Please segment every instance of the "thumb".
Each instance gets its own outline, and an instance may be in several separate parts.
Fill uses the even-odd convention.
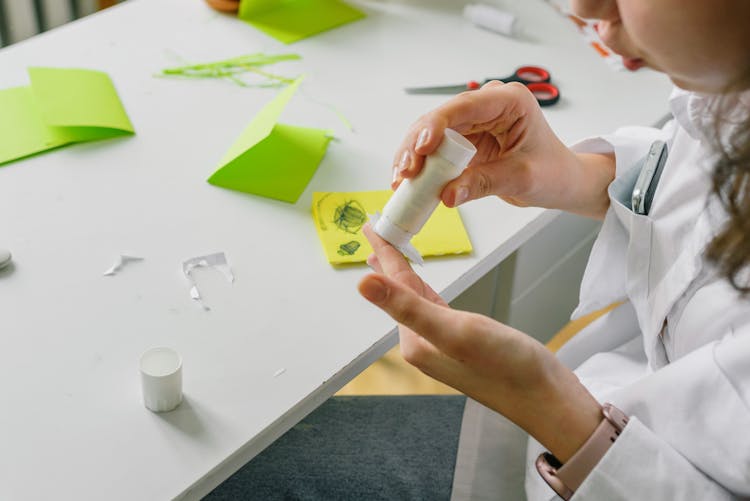
[[[428,337],[431,342],[440,344],[443,337],[448,336],[455,321],[450,308],[442,306],[422,297],[410,288],[386,276],[377,274],[369,274],[360,281],[358,289],[362,296],[383,310],[399,323],[407,327],[422,336]]]
[[[518,169],[514,169],[504,161],[497,161],[493,162],[469,166],[460,176],[446,185],[442,192],[441,197],[444,204],[449,207],[456,207],[469,201],[493,195],[505,197],[518,193],[522,183],[523,171]]]

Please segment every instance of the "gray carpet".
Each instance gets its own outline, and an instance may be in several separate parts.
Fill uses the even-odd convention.
[[[374,396],[334,397],[326,402],[207,496],[205,501],[250,500],[326,500],[425,500],[436,501],[449,499],[465,397],[452,395],[438,396]]]

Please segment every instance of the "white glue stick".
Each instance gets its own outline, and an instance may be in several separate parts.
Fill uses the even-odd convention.
[[[508,36],[515,37],[520,35],[517,19],[514,15],[485,4],[467,4],[463,12],[464,16],[477,26]]]
[[[420,231],[440,202],[440,195],[446,185],[461,174],[476,153],[474,145],[460,134],[451,129],[445,129],[443,140],[434,153],[426,157],[422,171],[414,178],[406,179],[401,183],[384,208],[382,216],[376,215],[373,219],[374,223],[373,228],[376,233],[395,247],[414,262],[422,264],[422,259],[417,250],[409,243],[412,237]]]

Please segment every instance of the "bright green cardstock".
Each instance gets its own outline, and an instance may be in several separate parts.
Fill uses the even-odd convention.
[[[0,91],[0,165],[73,142],[73,138],[66,135],[64,130],[47,126],[43,121],[36,108],[30,87],[17,87]]]
[[[28,156],[71,143],[107,138],[134,133],[133,127],[128,118],[109,77],[103,72],[77,69],[29,68],[31,86],[0,90],[0,165]]]
[[[239,11],[239,18],[280,41],[288,44],[365,17],[365,13],[338,0],[241,0]]]
[[[331,137],[331,132],[327,130],[294,126],[276,123],[279,116],[301,82],[301,77],[280,93],[256,115],[232,146],[221,161],[218,169],[207,181],[213,185],[293,203],[297,201],[311,179],[324,155]]]

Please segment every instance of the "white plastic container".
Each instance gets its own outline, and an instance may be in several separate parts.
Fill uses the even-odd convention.
[[[384,208],[382,216],[377,217],[373,227],[374,231],[412,260],[421,264],[422,258],[409,242],[422,228],[440,202],[440,194],[446,185],[461,174],[476,153],[474,145],[460,134],[451,129],[445,129],[443,140],[434,153],[426,157],[423,168],[417,177],[403,180]]]
[[[463,13],[465,17],[478,26],[500,34],[512,37],[520,37],[520,28],[518,24],[517,19],[514,15],[487,4],[469,4],[465,6]]]
[[[146,351],[141,357],[139,365],[140,369],[144,404],[150,410],[156,412],[166,412],[175,409],[182,401],[182,361],[180,355],[172,349],[165,347],[157,347]]]

